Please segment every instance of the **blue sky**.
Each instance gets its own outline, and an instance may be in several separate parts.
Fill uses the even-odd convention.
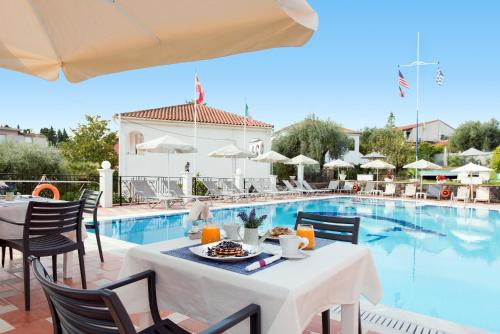
[[[500,46],[499,1],[429,1],[399,1],[309,0],[320,16],[319,30],[305,47],[276,49],[206,61],[158,67],[104,76],[76,84],[70,84],[64,79],[54,82],[48,82],[22,74],[0,69],[0,122],[37,130],[44,126],[71,128],[83,120],[84,114],[98,114],[109,120],[114,113],[182,103],[193,96],[193,77],[196,69],[205,88],[207,104],[232,112],[243,113],[246,98],[253,118],[273,123],[277,129],[302,119],[310,113],[336,121],[346,127],[357,129],[367,126],[382,126],[389,112],[395,112],[397,124],[413,123],[415,119],[415,70],[402,70],[411,87],[405,100],[397,95],[397,63],[410,63],[416,56],[416,32],[421,32],[421,58],[428,61],[440,60],[446,83],[440,88],[435,82],[435,67],[423,68],[421,74],[421,119],[428,120],[439,118],[455,126],[466,120],[485,120],[500,115]]]

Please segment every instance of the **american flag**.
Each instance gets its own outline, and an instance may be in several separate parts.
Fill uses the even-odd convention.
[[[195,101],[196,104],[199,105],[203,103],[204,99],[204,91],[202,87],[197,74],[195,76],[195,91],[198,96],[197,97]]]
[[[401,72],[399,70],[399,85],[408,89],[410,88],[407,82]]]
[[[441,86],[442,85],[444,80],[444,76],[443,72],[439,69],[438,68],[436,75],[436,80],[437,84]]]
[[[399,94],[401,98],[404,98],[405,96],[404,92],[401,88],[400,86],[399,88]]]

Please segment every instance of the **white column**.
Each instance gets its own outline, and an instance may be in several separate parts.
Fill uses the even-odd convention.
[[[297,181],[301,182],[302,181],[304,180],[304,165],[299,165],[301,164],[297,165]]]
[[[182,189],[185,195],[192,195],[192,178],[193,174],[190,172],[184,172],[182,175]]]
[[[277,175],[269,175],[269,177],[270,183],[272,187],[271,189],[274,189],[274,185],[275,187],[277,183]]]
[[[112,207],[113,205],[113,170],[109,167],[112,167],[108,161],[103,161],[101,165],[102,169],[98,169],[99,173],[99,190],[103,192],[100,201],[101,206],[105,208]]]
[[[241,169],[237,168],[234,177],[234,182],[237,188],[244,191],[244,177],[243,177]]]

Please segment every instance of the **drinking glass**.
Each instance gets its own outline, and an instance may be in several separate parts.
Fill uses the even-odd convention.
[[[310,241],[309,242],[308,246],[303,249],[310,250],[314,249],[315,245],[315,238],[314,229],[312,225],[310,224],[300,224],[297,226],[296,235],[298,236],[306,238]]]
[[[215,242],[220,241],[220,228],[218,225],[214,224],[207,224],[202,227],[201,236],[201,243],[203,244],[207,244]]]

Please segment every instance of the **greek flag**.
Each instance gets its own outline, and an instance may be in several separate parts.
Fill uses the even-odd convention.
[[[437,84],[441,86],[442,85],[444,80],[444,76],[443,72],[439,69],[438,68],[436,75],[436,80]]]

